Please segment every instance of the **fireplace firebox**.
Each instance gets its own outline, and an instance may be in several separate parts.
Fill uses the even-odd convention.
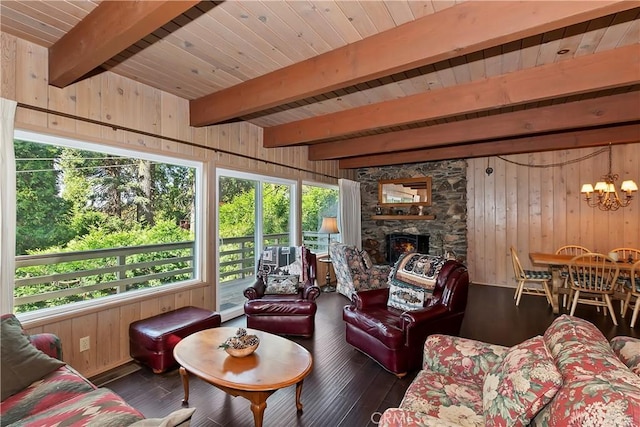
[[[407,234],[394,233],[386,235],[386,254],[387,262],[392,265],[397,261],[402,254],[409,252],[416,252],[425,254],[429,254],[429,235],[421,235]]]

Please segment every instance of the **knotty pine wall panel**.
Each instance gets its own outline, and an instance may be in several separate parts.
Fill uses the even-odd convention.
[[[536,168],[513,164],[495,157],[468,160],[468,183],[467,194],[469,251],[468,262],[472,280],[477,283],[492,284],[516,288],[509,250],[511,245],[517,248],[520,259],[526,269],[539,268],[531,264],[528,254],[533,251],[553,252],[564,244],[579,244],[592,250],[605,253],[616,247],[640,247],[640,195],[636,194],[631,206],[608,212],[587,206],[580,191],[582,183],[596,183],[608,170],[608,154],[605,152],[594,157],[559,167]],[[621,174],[617,184],[618,190],[622,180],[631,179],[640,184],[640,143],[612,145],[613,155],[612,172]],[[505,156],[505,159],[527,165],[545,165],[564,163],[593,153],[602,147]],[[484,172],[488,165],[495,171],[489,176]]]
[[[337,184],[337,179],[291,169],[287,165],[332,176],[354,179],[355,171],[339,171],[337,161],[309,162],[306,146],[265,150],[262,145],[262,129],[248,123],[235,123],[199,128],[189,127],[188,101],[137,82],[106,72],[62,89],[48,86],[48,54],[45,48],[5,33],[0,33],[2,52],[1,96],[28,105],[189,142],[261,159],[255,160],[129,131],[115,130],[111,127],[18,107],[16,114],[16,129],[20,129],[188,159],[203,160],[205,164],[205,234],[203,266],[214,266],[216,253],[215,228],[215,177],[216,166],[292,179]],[[72,316],[62,316],[25,323],[30,332],[54,332],[62,338],[65,361],[87,376],[93,376],[129,361],[128,327],[131,322],[183,306],[192,305],[215,309],[215,270],[203,271],[203,282],[179,291],[161,290],[153,295],[117,304],[112,303]],[[79,338],[91,336],[91,350],[80,353]],[[264,161],[278,162],[286,166],[272,165]]]

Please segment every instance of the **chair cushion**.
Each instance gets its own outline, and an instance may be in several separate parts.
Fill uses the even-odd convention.
[[[420,287],[399,283],[392,283],[389,287],[389,295],[387,305],[404,311],[410,311],[419,309],[424,306],[425,298],[425,290]]]
[[[562,377],[555,365],[553,359],[549,353],[541,336],[537,336],[528,340],[509,349],[501,363],[496,364],[492,370],[485,377],[483,389],[483,409],[486,426],[527,426],[538,411],[550,401],[562,385]]]
[[[57,426],[62,425],[70,427],[97,426],[124,426],[129,425],[144,418],[143,414],[127,404],[119,396],[108,389],[101,388],[62,402],[55,406],[19,421],[19,426],[28,427]]]
[[[267,283],[265,291],[265,294],[297,294],[299,285],[299,276],[295,275],[268,275],[267,279]]]
[[[3,401],[0,407],[0,415],[1,425],[8,425],[57,405],[62,402],[87,393],[97,388],[85,378],[66,364],[47,375],[41,380],[35,381],[26,388]]]
[[[246,315],[249,316],[262,315],[267,316],[272,315],[285,316],[289,315],[293,316],[300,315],[314,315],[317,310],[317,306],[315,301],[302,300],[298,299],[272,299],[262,298],[264,299],[250,300],[245,302],[244,309]]]
[[[418,374],[407,390],[400,406],[404,410],[414,411],[438,418],[444,422],[448,422],[463,426],[484,426],[484,418],[482,414],[482,384],[468,379],[462,379],[428,371],[423,369]]]
[[[22,390],[35,381],[66,364],[47,355],[32,345],[28,338],[23,332],[21,324],[15,316],[7,316],[2,319],[0,328],[1,368],[1,401]]]
[[[524,270],[525,276],[526,279],[539,280],[551,280],[552,276],[550,272],[549,271],[539,270]]]
[[[435,334],[428,337],[424,346],[423,369],[448,375],[452,377],[469,379],[482,384],[487,373],[491,371],[495,365],[501,362],[508,349],[507,347],[487,343],[479,341],[450,335]]]
[[[396,349],[404,345],[404,333],[401,322],[400,312],[392,308],[388,309],[384,306],[372,308],[365,311],[355,311],[352,306],[346,306],[343,311],[343,319],[348,323],[359,329],[382,343],[386,347],[390,349]]]

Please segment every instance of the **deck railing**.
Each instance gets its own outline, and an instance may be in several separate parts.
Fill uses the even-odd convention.
[[[35,308],[42,308],[44,302],[48,302],[43,306],[53,306],[75,301],[120,293],[130,290],[158,286],[166,283],[192,278],[194,273],[194,241],[183,242],[69,252],[16,256],[16,278],[14,282],[14,303],[17,307],[28,304],[35,304]]]
[[[194,277],[194,241],[71,252],[16,256],[16,278],[14,282],[14,303],[15,307],[26,306],[18,311],[27,311],[89,299],[186,280]],[[219,267],[220,285],[223,297],[235,292],[229,292],[236,284],[243,285],[255,274],[255,243],[253,235],[221,239],[219,247]],[[303,244],[315,251],[324,252],[327,247],[326,235],[306,231],[303,235]],[[280,246],[289,244],[289,233],[264,235],[264,245]]]

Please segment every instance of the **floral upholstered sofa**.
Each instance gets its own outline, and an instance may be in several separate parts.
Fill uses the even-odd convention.
[[[608,426],[625,427],[640,426],[640,340],[628,337],[615,337],[610,344],[594,325],[579,318],[563,315],[556,319],[542,336],[537,336],[510,348],[452,336],[432,335],[425,342],[423,367],[407,390],[399,408],[389,408],[382,414],[379,425],[384,426]]]
[[[188,427],[194,408],[179,409],[163,419],[144,419],[144,415],[126,403],[120,396],[105,388],[98,388],[71,367],[62,362],[62,349],[60,341],[57,336],[47,333],[28,335],[24,332],[20,323],[14,315],[8,314],[0,317],[1,327],[1,386],[0,426],[27,426],[31,427],[54,426],[160,426],[164,427],[177,426]]]
[[[350,299],[353,292],[365,290],[377,289],[387,287],[388,278],[391,268],[389,265],[374,265],[368,253],[353,246],[340,243],[332,243],[329,247],[329,251],[336,277],[337,282],[336,291]]]

